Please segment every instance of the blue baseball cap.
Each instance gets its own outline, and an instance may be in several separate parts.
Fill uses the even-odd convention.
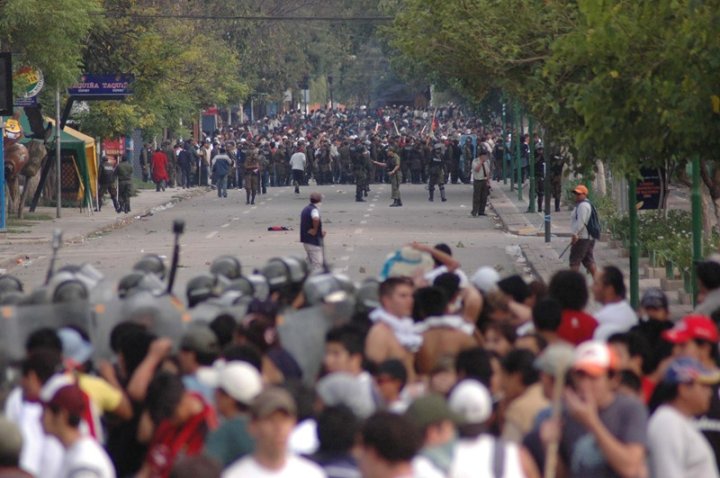
[[[663,378],[663,382],[671,384],[679,384],[697,382],[704,384],[711,385],[720,382],[720,371],[710,371],[697,361],[689,357],[680,357],[673,360],[670,364]]]

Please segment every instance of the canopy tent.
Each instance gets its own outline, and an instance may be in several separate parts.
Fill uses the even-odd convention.
[[[80,186],[77,191],[77,199],[84,205],[89,206],[94,203],[97,196],[97,189],[98,167],[96,156],[96,145],[94,139],[72,128],[66,126],[61,133],[61,153],[64,157],[68,155],[74,158],[74,168],[77,174]],[[23,112],[20,119],[23,130],[27,133],[31,132],[30,123]],[[44,121],[52,124],[52,132],[50,138],[56,138],[55,121],[45,116]],[[54,145],[54,140],[52,145],[48,145],[50,150]],[[31,141],[26,138],[23,142]]]

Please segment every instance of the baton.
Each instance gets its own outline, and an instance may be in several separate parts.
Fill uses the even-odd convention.
[[[569,243],[565,249],[562,252],[559,257],[561,259],[563,256],[568,250],[572,245],[572,243]]]
[[[179,242],[180,235],[183,235],[185,223],[183,219],[177,219],[173,221],[174,245],[173,254],[167,289],[167,294],[172,294],[172,290],[174,283],[179,262],[180,245]]]
[[[62,244],[62,231],[59,229],[54,229],[52,239],[52,254],[50,262],[45,281],[45,285],[49,284],[50,280],[54,273],[54,267],[56,260],[58,251]]]

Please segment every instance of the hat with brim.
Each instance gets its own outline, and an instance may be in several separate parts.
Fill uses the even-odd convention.
[[[680,384],[699,383],[707,385],[712,385],[720,383],[720,371],[710,371],[697,361],[689,357],[680,357],[675,359],[670,363],[662,381],[669,384]]]
[[[297,408],[294,400],[290,394],[286,390],[279,387],[271,387],[266,389],[256,396],[253,400],[250,406],[250,412],[252,417],[256,419],[266,418],[276,412],[283,412],[291,416],[297,416]]]
[[[463,417],[452,411],[444,397],[438,394],[433,393],[421,397],[412,402],[405,413],[406,417],[419,428],[423,430],[432,425],[446,421],[450,421],[454,424],[460,424],[464,422]]]
[[[606,343],[598,341],[588,341],[579,345],[575,350],[572,367],[576,371],[582,372],[595,377],[601,376],[612,370],[617,370],[619,365],[619,360],[613,349],[609,347]]]
[[[720,335],[717,328],[713,321],[709,317],[701,315],[691,315],[685,317],[671,329],[663,332],[662,338],[671,343],[676,344],[680,344],[685,343],[691,340],[701,340],[713,343],[717,343]]]
[[[572,192],[575,194],[582,194],[587,195],[589,191],[588,191],[587,187],[581,184],[579,184],[574,188]]]

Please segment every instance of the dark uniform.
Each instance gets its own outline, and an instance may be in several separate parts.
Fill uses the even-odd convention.
[[[363,196],[367,194],[366,190],[367,174],[367,164],[366,166],[367,159],[365,156],[365,150],[360,144],[354,144],[350,149],[350,155],[356,187],[356,202],[364,202]]]
[[[534,165],[535,187],[537,199],[537,210],[538,212],[543,210],[543,205],[545,181],[545,161],[542,147],[535,149],[534,158]],[[531,202],[532,198],[530,198]]]
[[[253,204],[258,191],[259,182],[260,162],[257,150],[253,149],[253,150],[248,151],[244,164],[245,172],[244,179],[246,194],[246,204]]]
[[[117,168],[117,175],[119,187],[119,209],[126,213],[130,213],[130,199],[132,192],[132,187],[133,167],[126,156]]]
[[[445,189],[444,185],[445,183],[445,168],[443,158],[442,144],[437,144],[435,146],[429,168],[429,180],[428,184],[429,196],[429,201],[434,201],[434,194],[435,186],[438,185],[440,192],[442,201],[446,202]]]
[[[550,165],[550,170],[551,178],[550,176],[552,195],[554,200],[555,212],[560,212],[560,205],[562,190],[562,174],[564,162],[562,156],[558,155],[553,155]]]
[[[103,197],[106,191],[108,192],[115,208],[116,212],[120,212],[120,209],[117,198],[117,189],[116,185],[117,175],[116,169],[110,161],[105,157],[103,157],[100,166],[98,181],[98,211],[100,211],[103,205]]]

